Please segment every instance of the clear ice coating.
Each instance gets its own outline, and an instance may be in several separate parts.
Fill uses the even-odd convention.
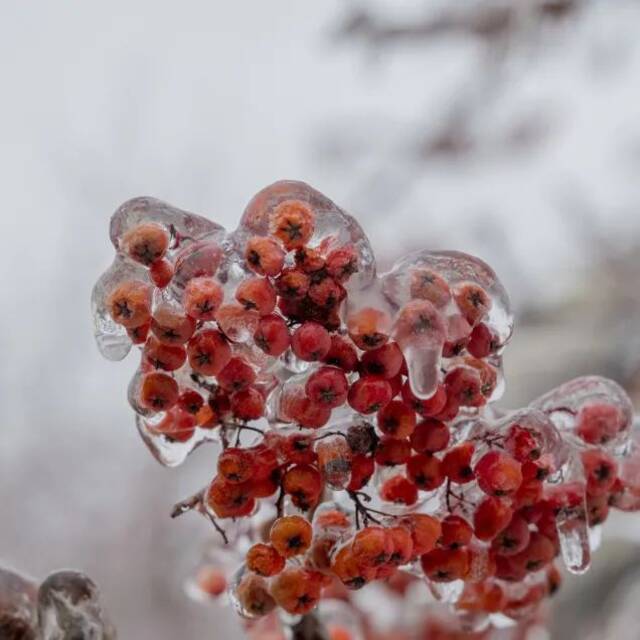
[[[185,589],[198,602],[229,601],[257,634],[259,618],[268,632],[301,623],[300,613],[283,613],[272,596],[273,577],[251,572],[243,562],[250,546],[267,538],[275,517],[306,513],[313,527],[313,543],[305,556],[286,560],[287,568],[303,566],[328,576],[364,525],[403,529],[424,544],[418,518],[462,519],[470,530],[468,542],[451,544],[457,556],[453,572],[429,573],[422,562],[428,551],[407,558],[393,548],[399,565],[378,567],[375,587],[381,604],[395,599],[404,615],[448,628],[453,615],[466,631],[519,625],[557,585],[553,558],[559,557],[573,574],[587,571],[607,510],[640,511],[640,425],[633,426],[633,408],[624,390],[615,382],[598,376],[581,377],[559,386],[520,410],[497,407],[505,386],[501,358],[514,330],[508,295],[494,271],[479,258],[458,252],[421,250],[400,258],[386,274],[377,274],[373,251],[361,225],[328,198],[300,181],[280,181],[263,189],[249,202],[235,231],[151,198],[136,198],[119,207],[111,221],[111,239],[116,250],[114,261],[97,282],[92,295],[96,341],[105,358],[119,361],[138,345],[140,362],[127,392],[140,436],[155,458],[166,467],[179,466],[201,443],[216,442],[229,455],[205,490],[182,504],[208,517],[230,546],[205,555]],[[60,585],[60,576],[47,587],[50,593],[39,619],[55,640],[60,628],[85,628],[81,637],[110,638],[89,584],[80,580],[77,592]],[[339,621],[352,640],[362,633],[352,615],[351,606],[321,600],[318,617],[329,627]],[[371,576],[353,575],[347,561],[340,589],[375,582]],[[439,554],[445,542],[432,539]],[[73,599],[85,589],[87,599]]]
[[[13,571],[0,567],[0,638],[23,640],[37,640],[37,614],[36,610],[37,590],[37,584],[31,580]]]

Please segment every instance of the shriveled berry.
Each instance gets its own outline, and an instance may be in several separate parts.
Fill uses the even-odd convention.
[[[370,423],[363,421],[359,421],[349,427],[346,434],[346,439],[352,451],[356,454],[367,454],[375,451],[379,439],[374,428]]]

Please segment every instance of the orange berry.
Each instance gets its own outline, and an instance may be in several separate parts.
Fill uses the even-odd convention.
[[[257,329],[260,317],[258,313],[254,310],[248,310],[236,303],[221,306],[216,313],[215,318],[219,328],[229,340],[236,342],[245,342],[254,334]]]
[[[272,238],[258,237],[253,237],[247,243],[245,250],[245,259],[248,267],[253,271],[259,274],[274,277],[278,275],[282,270],[284,263],[285,254],[279,245]]]
[[[400,566],[406,564],[411,560],[413,553],[413,542],[411,533],[405,526],[394,526],[387,529],[387,536],[391,539],[393,547],[389,561],[392,566]]]
[[[233,484],[225,482],[223,478],[216,476],[208,488],[206,493],[205,500],[206,504],[211,508],[218,517],[223,518],[247,516],[253,511],[255,505],[255,501],[252,495],[252,487],[250,482],[239,484]]]
[[[168,248],[169,242],[169,235],[165,229],[157,224],[151,223],[142,223],[127,231],[122,238],[120,245],[130,258],[140,263],[148,266],[163,257]]]
[[[393,400],[377,413],[377,421],[378,427],[382,433],[399,438],[405,438],[411,436],[416,426],[416,416],[415,412],[403,402],[399,400]]]
[[[275,550],[273,546],[261,543],[252,546],[247,553],[246,558],[246,565],[248,569],[263,577],[271,577],[281,572],[285,566],[285,559]]]
[[[470,564],[469,551],[465,548],[451,549],[437,548],[421,556],[421,566],[427,577],[434,582],[450,582],[459,579],[463,579],[469,572]]]
[[[485,290],[479,285],[472,283],[464,283],[455,287],[454,294],[455,300],[460,310],[471,326],[475,326],[479,322],[487,315],[492,305],[491,299]]]
[[[194,371],[206,376],[215,376],[224,368],[231,358],[231,349],[225,337],[218,331],[211,329],[205,329],[193,335],[187,346],[187,354],[190,365]]]
[[[151,323],[151,330],[158,340],[166,344],[176,345],[186,343],[193,334],[196,328],[196,324],[194,319],[169,306],[162,306],[154,311]]]
[[[411,297],[430,301],[433,305],[440,309],[444,308],[448,303],[451,298],[451,294],[450,289],[445,279],[436,272],[426,267],[412,269],[410,283],[410,293]]]
[[[278,205],[271,214],[270,224],[273,235],[281,241],[287,250],[297,249],[304,246],[309,240],[313,234],[314,228],[315,215],[312,209],[304,202],[297,200],[285,200]]]
[[[386,563],[389,559],[393,551],[393,541],[384,528],[379,526],[370,526],[362,529],[354,536],[351,547],[352,554],[358,563],[366,567],[377,567]]]
[[[219,476],[223,478],[225,482],[233,484],[244,483],[253,477],[255,460],[251,451],[237,447],[230,447],[223,451],[218,458],[217,468]]]
[[[187,315],[198,320],[209,321],[215,319],[215,313],[222,303],[223,299],[223,291],[220,285],[211,277],[199,277],[190,279],[185,288],[183,299],[184,308]]]
[[[149,321],[151,317],[151,287],[143,282],[134,280],[124,282],[117,286],[108,296],[106,300],[106,305],[113,320],[117,323],[129,329],[143,325]]]
[[[316,504],[323,490],[323,483],[321,473],[314,467],[307,464],[297,464],[287,470],[283,477],[282,486],[286,494],[290,496],[294,505],[303,510],[307,510]]]
[[[360,349],[367,350],[375,349],[387,342],[391,329],[391,320],[388,314],[383,311],[370,307],[366,307],[350,315],[347,320],[348,333],[353,341]]]
[[[268,614],[275,608],[276,603],[269,591],[267,583],[262,577],[249,573],[242,578],[235,591],[235,594],[243,610],[253,617],[260,617]]]
[[[227,587],[227,582],[226,577],[223,571],[216,567],[211,565],[205,565],[199,569],[196,578],[196,584],[201,591],[212,597],[216,597],[224,593]]]
[[[272,526],[269,536],[272,545],[279,554],[285,558],[303,554],[308,550],[311,544],[313,533],[311,525],[305,518],[295,515],[290,516],[285,516],[277,519]]]
[[[441,535],[441,524],[437,519],[429,515],[416,513],[410,514],[403,518],[402,523],[409,529],[414,546],[413,551],[414,555],[422,555],[430,551],[435,548],[437,542]]]
[[[321,586],[320,576],[315,572],[300,568],[293,568],[285,570],[275,577],[271,585],[271,593],[277,604],[289,614],[304,614],[310,612],[317,604],[320,598]]]
[[[164,373],[157,372],[153,372],[143,375],[140,391],[140,404],[146,408],[155,411],[164,411],[170,408],[178,401],[179,391],[178,383],[170,376]]]
[[[196,422],[192,415],[181,409],[175,407],[168,410],[166,414],[160,422],[156,425],[149,427],[150,431],[161,434],[171,441],[186,442],[194,435]]]
[[[143,349],[143,359],[154,368],[166,371],[173,371],[179,369],[184,363],[186,359],[186,351],[182,345],[171,345],[163,343],[153,336],[149,336]]]
[[[241,282],[237,287],[235,296],[237,301],[247,310],[256,310],[261,317],[272,313],[275,308],[277,299],[276,292],[269,280],[265,278],[254,277]]]
[[[331,570],[341,581],[348,589],[356,590],[361,588],[375,578],[376,568],[372,566],[366,566],[359,562],[357,558],[353,555],[352,548],[348,545],[339,550],[334,557],[331,566]]]

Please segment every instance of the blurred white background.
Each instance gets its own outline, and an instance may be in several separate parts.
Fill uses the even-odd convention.
[[[0,561],[40,577],[58,567],[80,567],[96,579],[123,638],[152,639],[238,637],[238,625],[228,612],[202,609],[186,601],[180,584],[196,560],[209,528],[199,518],[169,521],[170,504],[198,487],[212,474],[212,450],[201,449],[179,470],[165,470],[152,460],[136,434],[124,390],[135,365],[131,359],[119,366],[101,360],[93,344],[88,302],[92,283],[113,257],[107,234],[109,215],[122,201],[137,195],[152,195],[232,227],[252,194],[275,179],[294,178],[309,182],[362,220],[384,267],[405,251],[420,247],[460,249],[478,254],[494,266],[510,290],[518,316],[514,341],[507,357],[508,402],[525,402],[561,379],[589,371],[613,376],[640,397],[639,295],[640,257],[640,119],[640,2],[628,0],[427,0],[218,2],[22,2],[0,0],[0,161],[3,246],[0,256]],[[640,520],[625,519],[626,538],[640,538]],[[613,540],[622,532],[615,519],[605,533]],[[604,554],[600,566],[618,567]]]

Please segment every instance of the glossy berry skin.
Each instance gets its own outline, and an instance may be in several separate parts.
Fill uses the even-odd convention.
[[[307,464],[297,464],[287,470],[282,479],[282,487],[287,495],[291,496],[292,501],[294,505],[303,510],[307,510],[316,504],[321,494],[323,487],[323,483],[321,475],[317,468]]]
[[[223,299],[223,291],[220,285],[211,277],[199,277],[190,279],[185,288],[183,299],[183,303],[185,311],[189,316],[197,320],[206,321],[210,321],[215,318],[215,314],[222,303]]]
[[[357,412],[365,415],[373,413],[385,407],[391,400],[391,387],[388,381],[381,378],[370,376],[366,376],[360,378],[355,382],[351,386],[348,393],[348,403]]]
[[[204,404],[204,399],[199,393],[190,389],[182,391],[178,399],[178,407],[182,410],[193,415],[197,414]]]
[[[349,484],[347,486],[347,490],[352,491],[358,491],[367,485],[375,470],[375,463],[373,457],[362,454],[357,454],[352,457],[351,464],[351,475]]]
[[[407,461],[407,476],[420,490],[427,491],[432,491],[438,488],[444,481],[445,477],[442,471],[440,459],[430,454],[416,454]]]
[[[170,376],[164,373],[158,372],[152,372],[144,375],[141,382],[139,399],[142,406],[153,411],[165,411],[175,405],[179,396],[179,390],[177,382]]]
[[[231,358],[231,349],[224,335],[218,331],[213,329],[204,329],[194,334],[187,346],[187,355],[190,365],[194,371],[206,376],[216,376],[227,364]]]
[[[205,495],[205,503],[219,518],[233,518],[246,516],[253,512],[255,505],[255,501],[252,495],[252,488],[250,483],[239,483],[233,484],[225,482],[222,478],[216,477],[209,486]]]
[[[387,533],[386,529],[380,526],[367,526],[356,533],[351,544],[351,548],[352,554],[358,563],[364,566],[376,567],[386,563],[388,561],[393,550],[393,542]]]
[[[347,589],[354,590],[360,589],[375,578],[376,572],[376,567],[363,565],[353,554],[351,546],[348,545],[339,550],[332,559],[331,566],[331,570]]]
[[[377,423],[378,427],[383,434],[401,438],[405,438],[411,436],[415,428],[416,422],[416,415],[414,411],[401,401],[393,400],[377,412]]]
[[[448,396],[453,398],[459,406],[479,407],[486,403],[486,399],[482,392],[482,381],[479,373],[471,367],[459,366],[449,371],[445,378],[445,385]]]
[[[435,416],[441,412],[445,407],[447,402],[447,393],[444,385],[439,385],[435,393],[431,398],[424,400],[417,398],[411,390],[409,380],[402,385],[401,393],[403,401],[415,411],[419,415],[423,417]]]
[[[510,496],[516,493],[522,483],[522,479],[521,465],[510,455],[497,451],[490,451],[481,457],[474,467],[474,472],[480,488],[489,495],[499,497]]]
[[[440,546],[451,549],[455,549],[466,546],[470,543],[473,536],[473,527],[463,518],[456,515],[449,515],[441,521],[442,534],[438,542]]]
[[[306,382],[305,391],[308,397],[315,403],[332,408],[338,407],[346,402],[348,390],[348,381],[343,371],[335,367],[323,366],[313,373]]]
[[[436,543],[441,536],[441,522],[434,517],[426,514],[414,513],[403,517],[402,524],[407,527],[411,534],[413,545],[413,552],[414,556],[419,556],[429,552],[436,547]]]
[[[301,615],[309,612],[314,609],[320,599],[321,585],[320,577],[317,573],[301,568],[286,569],[274,578],[270,591],[276,602],[282,609],[291,614]]]
[[[321,325],[315,322],[304,322],[293,334],[291,344],[293,350],[296,356],[302,360],[312,362],[322,360],[327,354],[331,346],[331,339],[327,330]]]
[[[278,518],[274,523],[271,528],[269,536],[273,548],[284,558],[288,558],[303,554],[309,549],[313,534],[312,527],[306,519],[300,516],[293,515]]]
[[[614,484],[617,476],[618,466],[615,460],[610,456],[604,452],[597,449],[589,449],[582,452],[581,459],[584,470],[586,481],[586,490],[588,495],[594,497],[605,495],[610,491]]]
[[[247,553],[246,558],[246,565],[249,570],[263,577],[271,577],[281,572],[285,566],[285,558],[279,554],[273,546],[263,543],[259,543],[252,546]]]
[[[470,567],[469,551],[465,548],[451,549],[437,548],[421,556],[420,560],[422,568],[428,578],[435,582],[450,582],[455,580],[462,579],[468,574]]]
[[[494,338],[489,328],[484,323],[480,323],[474,327],[466,347],[469,353],[476,358],[485,358],[491,354],[495,347],[493,342]]]
[[[442,461],[442,471],[450,481],[459,484],[464,484],[473,480],[475,475],[471,466],[471,461],[475,448],[473,444],[468,441],[448,450]]]
[[[504,442],[504,447],[518,462],[523,463],[539,459],[541,454],[540,446],[536,437],[530,430],[524,428],[517,424],[510,427]]]
[[[510,556],[518,554],[528,546],[530,538],[530,533],[528,524],[522,516],[516,513],[507,527],[500,532],[493,540],[492,545],[492,549],[497,553],[504,556]]]
[[[285,256],[284,252],[277,242],[271,238],[255,237],[248,240],[245,250],[245,260],[248,268],[260,275],[275,277],[282,271]]]
[[[143,361],[147,363],[155,369],[166,371],[173,371],[179,369],[185,363],[187,356],[185,349],[182,345],[168,345],[161,342],[153,336],[149,336],[146,342],[142,353]]]
[[[260,318],[257,328],[254,334],[254,343],[266,354],[274,357],[278,357],[284,353],[290,346],[290,337],[288,328],[284,319],[275,314],[270,314]]]
[[[417,424],[410,436],[410,442],[413,449],[419,453],[435,453],[446,449],[449,443],[450,437],[450,433],[449,429],[445,423],[433,418],[427,418]]]

